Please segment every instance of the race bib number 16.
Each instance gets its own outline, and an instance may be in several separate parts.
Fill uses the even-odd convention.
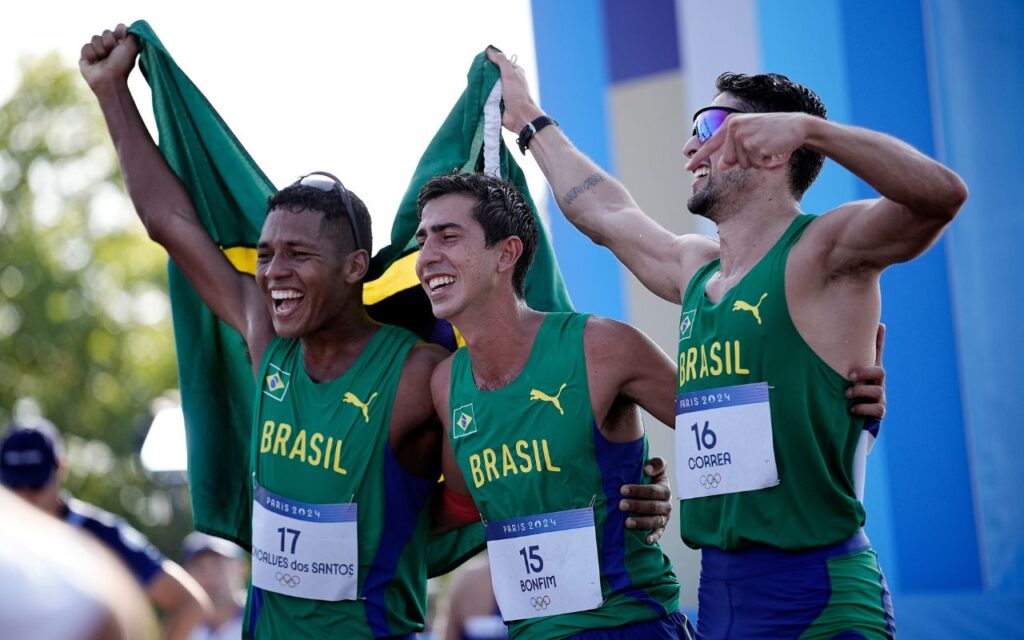
[[[778,485],[779,479],[774,452],[768,384],[762,382],[679,394],[676,401],[676,467],[680,499],[687,499],[762,489]]]

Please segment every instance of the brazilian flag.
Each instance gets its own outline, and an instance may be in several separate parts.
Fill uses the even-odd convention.
[[[196,528],[250,547],[251,475],[250,454],[254,382],[243,338],[211,313],[174,264],[169,263],[169,283],[182,398],[186,426],[190,488]],[[239,271],[254,272],[255,250],[265,214],[267,197],[276,190],[200,91],[178,67],[146,21],[138,21],[128,30],[140,39],[140,67],[150,86],[161,153],[189,192],[201,222]],[[410,181],[394,221],[389,245],[374,256],[371,277],[364,286],[364,301],[371,315],[379,321],[400,324],[424,337],[455,348],[451,327],[434,319],[414,272],[416,249],[414,233],[418,223],[416,200],[420,187],[433,176],[454,171],[487,171],[515,184],[533,205],[521,170],[501,139],[499,71],[482,52],[473,59],[467,78],[467,86],[424,153]],[[571,310],[571,304],[542,224],[536,258],[526,279],[526,301],[535,309],[553,311]],[[430,575],[445,572],[483,544],[482,526],[472,526],[432,541]]]

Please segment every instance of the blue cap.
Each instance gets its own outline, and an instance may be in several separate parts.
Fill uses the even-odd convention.
[[[27,424],[13,424],[0,443],[0,483],[9,488],[17,489],[22,488],[37,489],[45,485],[52,479],[58,468],[62,446],[59,434],[53,424],[40,418]]]

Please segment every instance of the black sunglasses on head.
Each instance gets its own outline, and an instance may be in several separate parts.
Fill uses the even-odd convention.
[[[335,176],[329,173],[321,171],[314,171],[300,178],[292,186],[300,185],[317,189],[324,192],[337,191],[343,203],[352,231],[356,250],[363,249],[358,228],[349,193],[341,181]]]

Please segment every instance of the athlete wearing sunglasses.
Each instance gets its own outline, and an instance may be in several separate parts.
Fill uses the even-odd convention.
[[[723,106],[708,106],[698,110],[694,115],[692,135],[697,137],[699,142],[703,143],[710,139],[714,134],[722,125],[730,114],[737,113],[744,113],[739,109]]]
[[[966,198],[966,187],[954,172],[888,135],[826,121],[824,106],[814,93],[779,74],[722,74],[713,103],[695,114],[692,134],[683,149],[694,182],[688,208],[716,223],[721,242],[698,234],[674,235],[643,213],[623,186],[574,148],[557,126],[537,131],[529,146],[567,219],[598,244],[608,247],[655,294],[682,307],[678,328],[676,464],[684,543],[703,550],[698,619],[700,637],[889,637],[895,632],[889,597],[875,554],[864,533],[863,462],[878,427],[864,418],[880,418],[885,406],[881,387],[863,384],[884,374],[871,365],[879,353],[880,273],[888,266],[913,259],[934,243]],[[843,204],[821,216],[803,215],[799,203],[827,156],[881,193],[880,198]],[[513,132],[545,115],[530,96],[524,74],[494,50],[490,57],[501,69],[505,107],[502,123]],[[874,404],[848,406],[847,397],[873,398]],[[731,398],[711,408],[700,398]]]

